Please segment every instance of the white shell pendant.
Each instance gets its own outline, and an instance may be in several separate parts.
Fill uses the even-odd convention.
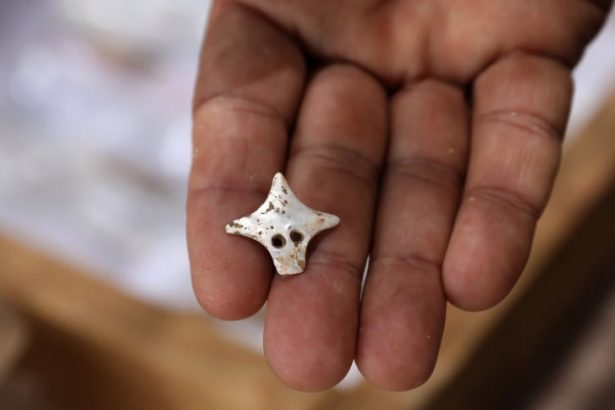
[[[273,179],[269,194],[265,201],[256,211],[249,215],[235,220],[226,225],[226,232],[247,237],[257,241],[267,249],[273,260],[275,268],[280,275],[291,275],[303,272],[306,266],[306,254],[309,241],[321,231],[334,227],[340,223],[340,218],[334,215],[314,210],[308,207],[297,198],[290,188],[282,173],[276,173]]]

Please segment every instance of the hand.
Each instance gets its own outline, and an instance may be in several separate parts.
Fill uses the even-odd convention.
[[[572,92],[570,71],[601,24],[609,7],[609,1],[557,0],[329,0],[221,0],[214,3],[202,55],[194,103],[194,157],[189,186],[187,229],[194,288],[199,301],[210,314],[223,319],[239,319],[253,314],[268,300],[264,340],[265,354],[274,372],[292,388],[315,391],[335,385],[346,373],[354,357],[365,377],[381,387],[398,390],[420,386],[432,372],[441,338],[447,301],[467,310],[481,310],[497,304],[512,288],[527,261],[536,222],[546,203],[556,173]],[[224,224],[257,208],[265,198],[274,172],[284,170],[294,191],[308,206],[341,216],[342,224],[315,241],[306,272],[288,279],[273,275],[271,258],[257,242],[225,234]],[[362,299],[359,294],[366,255],[370,254],[370,265]]]

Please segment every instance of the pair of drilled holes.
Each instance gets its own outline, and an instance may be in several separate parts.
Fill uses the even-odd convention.
[[[276,234],[271,238],[271,242],[272,246],[279,249],[285,246],[286,242],[286,238],[281,234]],[[290,233],[290,240],[297,246],[303,239],[303,234],[293,229]]]

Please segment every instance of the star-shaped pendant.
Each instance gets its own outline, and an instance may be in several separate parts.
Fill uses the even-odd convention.
[[[226,225],[226,232],[247,237],[257,241],[265,247],[271,255],[277,272],[281,275],[291,275],[303,272],[306,266],[306,254],[308,245],[311,239],[321,231],[334,227],[340,223],[340,218],[334,215],[314,210],[302,203],[295,195],[290,188],[287,181],[281,173],[276,173],[273,179],[271,188],[266,200],[256,211],[249,215],[235,220]]]

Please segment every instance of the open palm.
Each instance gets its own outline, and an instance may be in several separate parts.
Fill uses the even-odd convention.
[[[597,0],[241,0],[215,1],[202,54],[194,104],[194,158],[189,188],[187,229],[194,288],[199,301],[208,312],[222,319],[237,319],[252,315],[268,300],[264,341],[266,357],[275,373],[292,387],[307,390],[326,389],[341,380],[355,357],[362,373],[373,382],[388,389],[407,389],[425,382],[433,369],[441,337],[447,301],[467,310],[482,310],[499,302],[511,289],[527,261],[536,222],[546,204],[556,171],[572,93],[570,71],[603,21],[610,2]],[[341,216],[342,225],[315,240],[305,273],[288,278],[274,276],[270,257],[256,242],[225,234],[224,224],[255,209],[263,202],[275,171],[284,171],[294,191],[308,206]],[[362,274],[368,254],[371,258],[364,291],[360,296]]]

